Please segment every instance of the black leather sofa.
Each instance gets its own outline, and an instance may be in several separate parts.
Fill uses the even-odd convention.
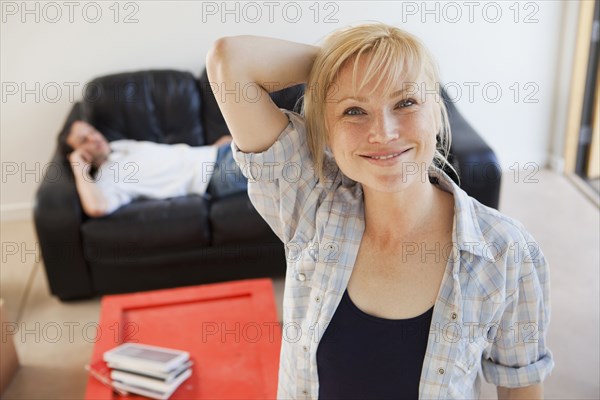
[[[36,194],[34,220],[51,292],[62,300],[85,298],[97,295],[138,291],[265,276],[283,276],[285,272],[285,257],[283,245],[254,209],[245,192],[216,200],[208,196],[193,195],[163,200],[138,200],[103,218],[89,219],[82,210],[69,164],[59,144],[51,160],[54,166],[44,178]],[[86,119],[111,141],[126,138],[172,144],[181,143],[197,146],[214,143],[221,136],[229,133],[213,94],[205,70],[198,80],[188,72],[162,70],[125,73],[97,78],[88,84],[83,100],[72,107],[64,126],[74,119]],[[452,104],[448,103],[450,122],[453,130],[452,161],[457,170],[470,172],[461,177],[462,187],[470,194],[485,204],[497,208],[500,184],[500,170],[493,152],[469,125]],[[303,93],[303,86],[299,85],[270,95],[279,107],[292,110]]]

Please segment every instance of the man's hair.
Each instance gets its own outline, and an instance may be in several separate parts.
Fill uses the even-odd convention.
[[[325,181],[324,160],[328,131],[325,108],[329,91],[335,90],[334,83],[345,66],[353,61],[353,88],[356,93],[365,87],[372,79],[376,79],[374,88],[382,86],[386,91],[386,97],[397,87],[396,83],[399,79],[408,84],[415,84],[420,78],[424,80],[427,87],[439,88],[439,75],[436,62],[422,43],[414,36],[398,28],[381,23],[373,23],[351,27],[347,27],[334,31],[326,37],[320,51],[315,60],[308,79],[302,110],[306,121],[308,144],[319,179]],[[446,165],[453,169],[447,160],[451,141],[451,136],[446,107],[441,97],[437,96],[438,113],[436,119],[439,129],[437,133],[438,144],[434,156],[434,164],[441,168]],[[357,73],[360,57],[370,55],[365,76],[357,77]]]
[[[63,129],[58,136],[58,147],[61,154],[66,157],[75,150],[67,142],[70,133],[74,123],[79,120],[75,119],[74,120],[68,121],[65,125]]]

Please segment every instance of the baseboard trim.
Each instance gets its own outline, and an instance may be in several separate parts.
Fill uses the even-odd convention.
[[[552,155],[551,157],[550,155],[550,160],[549,165],[550,163],[550,168],[555,172],[559,174],[563,174],[564,172],[564,158],[560,157],[561,156]]]
[[[24,202],[22,203],[16,203],[5,205],[0,205],[0,217],[2,221],[30,220],[33,219],[33,214],[34,202]]]
[[[580,177],[575,174],[566,173],[565,175],[584,195],[587,198],[597,207],[600,208],[600,195],[587,183]]]

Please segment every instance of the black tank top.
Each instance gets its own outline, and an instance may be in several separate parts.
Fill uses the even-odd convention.
[[[418,399],[419,385],[433,311],[433,307],[421,315],[412,318],[395,320],[382,318],[370,315],[359,309],[352,301],[346,289],[340,303],[318,346],[317,353],[317,365],[319,381],[319,399]]]

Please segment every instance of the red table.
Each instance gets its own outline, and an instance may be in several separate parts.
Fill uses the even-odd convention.
[[[192,376],[178,388],[171,399],[276,399],[278,366],[281,343],[281,327],[278,321],[271,279],[253,279],[247,280],[103,297],[98,334],[90,364],[101,360],[104,352],[124,342],[136,342],[185,350],[189,352],[194,361]],[[119,398],[112,390],[90,377],[86,392],[85,399],[112,399]],[[126,399],[134,399],[139,396],[129,395]]]

